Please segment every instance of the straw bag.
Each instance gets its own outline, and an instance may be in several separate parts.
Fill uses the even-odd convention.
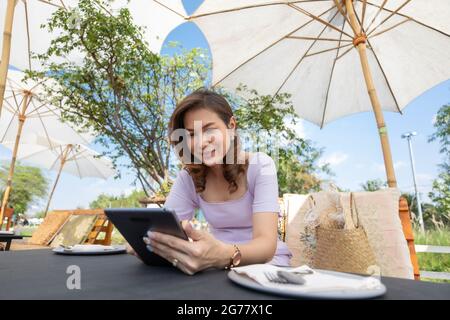
[[[359,223],[358,215],[353,195],[354,194],[350,193],[350,213],[346,210],[342,210],[344,222],[343,228],[339,228],[337,224],[329,224],[326,227],[321,224],[316,227],[316,246],[313,258],[313,268],[345,272],[363,274],[370,274],[376,264],[376,260],[373,252],[369,244],[367,236],[363,228]]]

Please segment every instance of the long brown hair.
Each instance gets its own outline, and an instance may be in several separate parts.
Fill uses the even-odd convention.
[[[182,150],[188,150],[186,145],[187,141],[187,136],[185,135],[178,138],[172,136],[173,132],[178,129],[185,129],[184,122],[184,116],[187,111],[199,108],[203,108],[211,111],[217,114],[222,121],[227,125],[233,115],[232,109],[227,100],[222,95],[210,90],[202,88],[197,90],[184,98],[181,102],[178,103],[171,117],[169,124],[169,130],[170,144],[174,147],[180,143],[182,147],[178,152],[177,156],[182,160],[183,168],[188,171],[194,182],[197,193],[204,191],[205,189],[207,171],[208,167],[202,163],[198,164],[194,162],[195,158],[193,154],[184,155]],[[248,167],[248,159],[246,159],[244,164],[238,163],[237,159],[240,149],[239,137],[237,133],[232,141],[232,146],[229,150],[233,149],[233,160],[231,164],[225,162],[226,154],[223,159],[223,176],[229,184],[228,188],[230,193],[234,193],[238,188],[237,180],[241,174],[246,174]],[[181,131],[186,132],[186,130]]]

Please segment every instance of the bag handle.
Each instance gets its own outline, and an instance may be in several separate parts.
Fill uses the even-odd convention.
[[[359,214],[357,210],[355,198],[352,191],[351,193],[350,191],[350,207],[351,217],[350,217],[354,228],[359,228],[360,224],[359,218]],[[354,211],[353,209],[354,207]]]

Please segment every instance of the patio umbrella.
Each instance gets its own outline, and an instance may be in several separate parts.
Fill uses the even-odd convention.
[[[381,142],[388,183],[390,187],[397,187],[387,132],[382,110],[399,112],[415,97],[431,87],[450,78],[450,0],[301,0],[297,1],[251,0],[233,0],[225,1],[205,0],[189,19],[197,24],[208,40],[212,52],[213,70],[212,79],[213,85],[234,89],[242,83],[262,94],[290,93],[295,109],[299,116],[322,127],[329,122],[344,116],[373,109]]]
[[[45,215],[47,214],[52,198],[62,172],[76,176],[80,178],[91,177],[106,179],[114,175],[115,173],[112,162],[95,151],[81,144],[73,144],[67,143],[37,135],[28,139],[27,143],[20,145],[20,149],[17,155],[17,159],[26,162],[33,164],[48,170],[56,171],[57,175],[49,197],[45,211]],[[10,149],[14,149],[14,142],[3,143],[4,146]]]
[[[39,61],[32,58],[32,53],[42,53],[46,51],[55,35],[49,35],[48,30],[39,26],[47,21],[58,8],[68,8],[77,6],[78,0],[1,0],[0,5],[0,28],[3,28],[3,42],[0,37],[0,45],[2,49],[2,55],[0,69],[0,119],[1,117],[5,84],[9,63],[20,69],[40,70],[41,66]],[[172,0],[165,4],[161,4],[155,0],[111,0],[111,7],[116,10],[127,6],[134,21],[137,25],[145,27],[144,36],[148,43],[150,50],[159,53],[163,42],[169,32],[184,21],[186,14],[181,0]],[[82,59],[76,53],[72,59]]]
[[[3,221],[3,214],[7,204],[11,190],[12,181],[16,159],[19,149],[20,142],[25,143],[30,141],[36,134],[44,136],[48,140],[48,144],[52,146],[52,138],[57,138],[61,141],[68,141],[73,144],[87,144],[95,138],[89,133],[81,133],[62,121],[58,107],[48,104],[45,99],[45,93],[43,89],[42,84],[31,80],[23,81],[24,73],[10,70],[7,82],[4,110],[4,114],[0,121],[0,143],[14,141],[13,153],[9,171],[7,183],[1,206],[0,221]]]
[[[0,3],[0,28],[3,28],[3,38],[0,38],[0,46],[2,50],[0,69],[0,116],[1,118],[2,106],[9,63],[22,70],[26,69],[35,70],[39,68],[39,62],[32,58],[32,53],[43,53],[48,47],[52,39],[47,30],[40,28],[40,25],[47,21],[54,12],[60,8],[65,8],[70,4],[76,3],[75,0],[2,0]]]

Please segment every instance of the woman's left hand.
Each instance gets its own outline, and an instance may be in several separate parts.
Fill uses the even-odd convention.
[[[187,241],[174,236],[169,235],[157,232],[149,231],[148,236],[143,239],[147,245],[147,249],[159,255],[187,274],[192,275],[199,271],[212,267],[220,268],[226,266],[227,262],[232,253],[230,253],[230,246],[214,238],[209,232],[196,230],[188,222],[182,225],[187,235],[192,241]]]

